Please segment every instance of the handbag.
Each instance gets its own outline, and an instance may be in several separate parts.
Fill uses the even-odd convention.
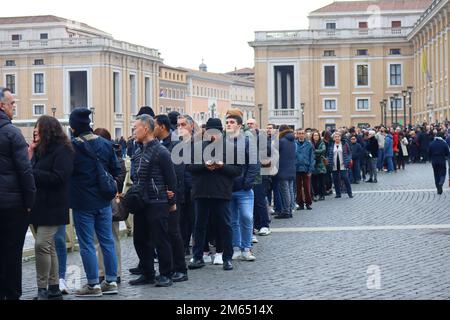
[[[143,211],[146,207],[149,202],[148,199],[148,190],[149,182],[145,180],[143,184],[133,184],[124,196],[121,202],[122,204],[130,213],[135,214]],[[150,162],[145,166],[141,167],[141,170],[148,170],[145,173],[145,177],[149,178],[149,170],[154,160],[159,154],[159,149],[151,154],[150,158]],[[143,155],[140,156],[143,157]]]
[[[129,215],[129,211],[127,207],[123,205],[123,195],[121,194],[117,194],[115,198],[111,202],[113,218],[113,221],[125,221],[127,220]]]
[[[329,160],[324,156],[320,157],[322,158],[323,165],[326,167],[328,167],[329,163]]]
[[[114,178],[105,168],[103,164],[84,137],[80,137],[84,142],[85,148],[81,148],[89,157],[95,160],[97,173],[97,179],[99,187],[100,194],[105,200],[110,201],[115,198],[115,197],[118,192],[117,188],[117,184]]]

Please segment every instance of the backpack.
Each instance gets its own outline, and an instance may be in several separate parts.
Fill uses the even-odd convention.
[[[104,200],[109,201],[113,200],[115,198],[118,191],[117,188],[117,184],[114,178],[105,168],[103,164],[97,155],[92,149],[88,142],[84,137],[79,137],[85,142],[83,143],[84,147],[82,149],[86,155],[95,160],[96,166],[97,176],[97,180],[99,187],[100,194]]]

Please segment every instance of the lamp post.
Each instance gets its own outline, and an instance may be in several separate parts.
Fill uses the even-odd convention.
[[[302,125],[303,129],[305,127],[304,120],[304,113],[305,103],[301,103],[300,106],[301,104],[301,109],[302,121]]]
[[[394,116],[393,104],[395,100],[395,97],[393,96],[391,96],[390,99],[391,116],[391,126],[393,126]]]
[[[403,90],[402,92],[403,98],[403,107],[404,117],[403,126],[405,129],[406,125],[406,98],[408,94],[408,91],[407,90]]]
[[[408,98],[409,112],[409,125],[412,126],[412,96],[413,88],[412,86],[408,86],[407,88],[408,94],[409,100]]]
[[[51,108],[52,113],[53,117],[55,117],[56,109],[57,109],[55,106]]]
[[[387,99],[383,99],[384,114],[384,118],[383,125],[386,126],[387,124],[387,107],[388,101]]]
[[[398,123],[398,112],[397,103],[399,95],[400,94],[394,94],[394,98],[395,110],[395,120],[394,124],[397,125]]]
[[[94,126],[95,121],[94,123],[95,109],[96,108],[92,107],[90,109],[92,113],[92,123]]]
[[[380,103],[381,115],[381,123],[383,126],[383,122],[384,118],[383,120],[384,112],[384,103],[382,99],[379,103]]]
[[[262,112],[263,104],[258,104],[259,114],[259,127],[262,128]]]

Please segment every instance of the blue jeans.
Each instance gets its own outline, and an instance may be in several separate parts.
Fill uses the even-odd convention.
[[[379,170],[383,169],[384,159],[384,149],[379,148],[378,151],[378,155],[377,160],[378,158],[377,165],[378,170]]]
[[[73,210],[73,215],[74,223],[80,247],[80,253],[87,278],[88,284],[93,285],[99,283],[98,272],[98,262],[95,249],[94,232],[95,232],[103,254],[105,267],[106,281],[110,282],[117,281],[117,259],[115,251],[114,242],[112,231],[112,210],[110,206],[96,210],[83,211]]]
[[[349,196],[352,195],[352,191],[349,178],[348,171],[346,170],[342,170],[340,171],[333,171],[333,179],[335,187],[336,192],[336,196],[341,196],[341,180],[343,180]]]
[[[282,201],[282,207],[280,213],[283,215],[291,215],[292,213],[293,208],[295,208],[295,196],[293,191],[294,179],[290,179],[292,180],[280,180],[279,183],[280,190]]]
[[[232,194],[231,208],[232,212],[231,222],[233,231],[233,248],[239,248],[242,250],[250,249],[252,246],[253,222],[253,217],[254,195],[253,190],[240,190]]]
[[[385,157],[387,164],[387,168],[388,172],[393,172],[394,170],[393,157],[389,156],[387,156]]]
[[[260,229],[264,227],[269,228],[270,220],[268,212],[266,195],[267,180],[266,182],[263,177],[263,182],[254,186],[253,191],[254,189],[254,221],[255,221],[254,225],[255,229]]]
[[[60,227],[59,225],[57,232],[54,237],[55,241],[55,247],[59,265],[59,279],[65,279],[66,270],[67,258],[66,236],[66,225],[61,225]]]

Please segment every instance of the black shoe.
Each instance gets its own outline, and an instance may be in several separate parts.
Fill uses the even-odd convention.
[[[320,197],[319,197],[318,201],[323,201],[326,199],[324,198],[326,197],[322,196]]]
[[[224,261],[223,264],[223,270],[228,271],[233,270],[233,266],[231,262],[232,261]]]
[[[63,295],[59,288],[59,285],[49,285],[48,294],[47,292],[48,300],[63,300]]]
[[[353,195],[349,195],[349,198],[353,198]]]
[[[377,183],[377,179],[376,180],[375,178],[374,183]]]
[[[134,280],[132,280],[128,283],[132,286],[137,286],[153,284],[155,283],[155,279],[152,277],[148,277],[144,275],[141,275],[140,277]]]
[[[442,195],[443,193],[443,187],[442,186],[438,186],[437,189],[438,195]]]
[[[156,287],[167,287],[172,286],[173,282],[171,278],[164,276],[160,275],[156,280],[155,288]]]
[[[129,272],[134,275],[142,275],[142,271],[141,268],[137,267],[135,268],[133,268],[129,269]]]
[[[48,290],[45,288],[38,288],[38,292],[37,296],[32,299],[34,300],[48,300]]]
[[[199,269],[205,266],[205,261],[204,263],[203,259],[197,260],[194,259],[194,261],[190,262],[188,266],[188,269],[192,270],[197,269]]]
[[[172,280],[174,283],[177,282],[181,282],[188,281],[188,277],[187,273],[179,272],[175,272],[172,276]]]
[[[318,201],[318,197],[316,196],[314,197],[313,198],[313,202],[317,202]]]
[[[336,195],[335,198],[341,198],[341,196],[340,195]]]
[[[372,183],[375,182],[371,179],[370,179],[364,182],[368,183]]]
[[[296,210],[305,210],[304,205],[302,204],[298,206],[300,207]]]
[[[292,215],[286,214],[282,214],[277,216],[276,215],[275,219],[287,219],[292,218]]]
[[[117,279],[116,283],[119,284],[121,283],[121,277],[117,277]]]
[[[355,181],[354,184],[359,184],[359,181]]]
[[[312,207],[310,205],[306,205],[306,209],[308,210],[312,210]]]

